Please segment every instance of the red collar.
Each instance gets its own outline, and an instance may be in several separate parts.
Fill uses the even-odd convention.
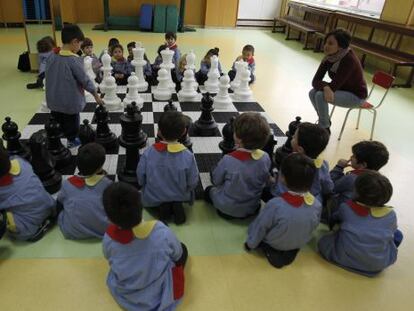
[[[351,200],[350,200],[348,201],[347,202],[348,206],[359,216],[365,217],[369,215],[370,209],[366,207],[359,204],[358,203]]]
[[[0,187],[3,186],[7,186],[13,183],[13,176],[9,173],[7,173],[7,174],[0,178]]]
[[[253,62],[254,64],[254,58],[252,57],[248,59],[247,62],[250,66]]]
[[[168,147],[168,145],[164,143],[160,142],[157,142],[153,144],[153,147],[159,152],[166,152]]]
[[[78,188],[83,188],[85,185],[85,180],[81,177],[75,175],[70,177],[69,176],[68,180],[72,185]]]
[[[177,44],[175,42],[173,45],[169,46],[167,44],[167,47],[171,50],[175,50],[177,48]]]
[[[122,244],[127,244],[131,242],[134,238],[134,235],[132,230],[131,229],[127,230],[122,229],[113,224],[111,224],[107,229],[106,233],[114,240]]]
[[[356,169],[351,171],[350,172],[350,173],[358,176],[366,172],[368,170],[364,169]]]
[[[294,195],[293,194],[288,192],[284,192],[282,195],[282,197],[287,203],[296,208],[298,208],[302,205],[304,204],[304,196]]]
[[[56,54],[60,54],[60,52],[61,48],[59,47],[55,47],[54,49],[53,47],[53,52]]]
[[[232,151],[229,155],[241,161],[247,161],[252,159],[251,153],[246,151],[238,150]]]

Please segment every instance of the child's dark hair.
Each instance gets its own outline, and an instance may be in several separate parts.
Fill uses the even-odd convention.
[[[168,111],[163,113],[162,113],[159,120],[158,125],[159,130],[163,138],[168,141],[172,141],[177,140],[182,137],[184,132],[186,128],[186,120],[181,112],[175,111]]]
[[[325,35],[324,42],[325,44],[327,40],[330,36],[333,36],[337,42],[340,48],[348,48],[350,44],[352,37],[349,31],[340,28],[332,31]]]
[[[270,128],[268,123],[265,118],[258,113],[251,112],[247,112],[237,116],[233,124],[234,134],[242,141],[243,147],[250,150],[259,149],[263,148],[266,144],[269,138],[270,132]]]
[[[305,155],[296,152],[288,155],[283,161],[281,165],[281,173],[289,190],[297,192],[306,192],[310,190],[316,173],[316,168],[312,159]]]
[[[247,46],[246,44],[243,48],[242,52],[251,52],[253,56],[255,51],[255,50],[253,46],[249,44]]]
[[[133,42],[129,42],[127,45],[127,49],[132,48],[130,47],[135,48],[136,48],[136,42],[132,41]]]
[[[376,141],[362,141],[352,146],[352,152],[355,157],[356,161],[360,164],[365,163],[367,169],[378,171],[380,169],[388,162],[389,158],[389,153],[385,145],[380,142]]]
[[[56,47],[56,43],[54,39],[55,38],[53,38],[50,36],[46,36],[44,37],[40,40],[45,40],[53,47],[51,48],[55,48]]]
[[[164,44],[159,46],[157,51],[158,55],[161,55],[161,51],[165,50],[167,47],[168,46]]]
[[[83,43],[82,41],[81,48],[82,50],[87,47],[93,47],[93,43],[91,39],[89,38],[84,38]]]
[[[8,152],[4,147],[3,144],[3,142],[0,138],[0,177],[2,177],[7,174],[10,170],[11,166],[10,159]]]
[[[357,177],[355,181],[354,188],[355,186],[354,200],[365,205],[375,207],[379,207],[383,206],[392,198],[393,188],[388,178],[375,171],[367,171]]]
[[[79,148],[77,159],[77,166],[79,170],[80,175],[89,176],[95,174],[104,164],[106,155],[105,150],[103,146],[97,143],[89,143]]]
[[[116,38],[112,38],[110,39],[109,39],[108,43],[108,47],[111,47],[117,44],[119,44],[119,40]]]
[[[124,51],[123,46],[120,44],[116,44],[112,46],[111,49],[112,54],[114,50],[118,48],[121,49],[122,53]]]
[[[52,50],[54,46],[51,44],[50,40],[46,39],[47,38],[43,38],[38,41],[37,40],[36,46],[38,53],[44,53],[48,52]]]
[[[210,61],[210,57],[212,57],[214,55],[219,56],[219,48],[215,47],[215,48],[208,50],[208,51],[204,57],[204,60]]]
[[[326,147],[329,141],[329,134],[327,130],[315,124],[307,122],[302,122],[298,127],[296,131],[297,133],[297,142],[299,146],[303,148],[306,155],[312,159],[316,159],[319,155]]]
[[[165,34],[165,38],[166,40],[168,39],[172,39],[177,40],[177,36],[176,33],[172,32],[168,32]]]
[[[106,188],[103,194],[103,202],[104,208],[109,220],[114,224],[122,229],[126,230],[131,229],[142,222],[142,205],[139,191],[133,186],[129,184],[121,182],[115,182]]]
[[[81,29],[77,25],[73,24],[65,24],[61,32],[61,40],[63,44],[68,44],[72,42],[72,41],[76,39],[80,41],[84,41],[84,35]]]

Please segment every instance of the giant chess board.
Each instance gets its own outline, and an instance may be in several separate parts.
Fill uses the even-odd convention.
[[[211,184],[209,173],[222,157],[222,153],[218,146],[222,138],[221,131],[230,118],[244,112],[251,111],[257,112],[264,116],[268,121],[277,142],[277,146],[281,146],[285,142],[286,138],[284,134],[281,130],[269,117],[259,103],[255,102],[235,102],[225,108],[215,108],[212,114],[215,120],[218,125],[218,129],[213,137],[207,137],[191,136],[191,140],[193,144],[193,152],[197,162],[200,173],[200,181],[196,191],[196,199],[202,199],[204,189]],[[147,147],[152,145],[155,141],[156,134],[158,129],[157,124],[167,102],[155,100],[152,92],[153,88],[151,90],[140,94],[144,100],[144,104],[141,113],[143,117],[143,123],[142,128],[148,136]],[[109,179],[117,180],[117,175],[122,169],[125,163],[126,157],[124,148],[120,146],[108,151],[107,152],[104,168],[108,174]],[[28,140],[33,133],[44,128],[45,124],[49,118],[49,113],[40,107],[38,112],[32,117],[28,124],[22,131],[22,140]],[[173,93],[172,100],[176,107],[195,122],[200,116],[200,102],[180,102],[176,93]],[[121,134],[121,127],[119,119],[124,110],[115,111],[109,112],[110,121],[109,126],[112,132],[118,136]],[[84,110],[80,114],[81,124],[84,119],[88,120],[96,130],[96,123],[94,119],[94,113],[96,105],[94,102],[87,102]],[[61,171],[64,178],[77,173],[76,164],[76,158],[77,150],[72,148],[72,163]],[[126,86],[118,86],[117,93],[122,100],[126,95]],[[66,140],[62,139],[62,143],[66,145]],[[140,150],[141,154],[145,148]]]

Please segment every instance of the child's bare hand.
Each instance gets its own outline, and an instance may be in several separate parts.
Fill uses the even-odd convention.
[[[350,160],[342,159],[340,159],[337,164],[339,166],[343,168],[350,166]]]
[[[275,184],[276,182],[276,178],[270,175],[269,178],[268,182],[270,183],[268,184]]]
[[[94,97],[97,105],[104,105],[104,102],[102,98],[101,98],[97,93]]]

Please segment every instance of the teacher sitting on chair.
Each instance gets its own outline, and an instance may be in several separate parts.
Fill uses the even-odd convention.
[[[351,39],[351,35],[347,30],[337,29],[325,35],[324,44],[324,52],[326,56],[322,61],[313,79],[312,84],[313,88],[309,93],[310,99],[319,117],[319,125],[330,132],[330,127],[331,123],[329,115],[328,103],[339,106],[348,108],[359,107],[364,103],[367,96],[367,86],[363,74],[363,70],[360,62],[356,55],[349,47]],[[325,82],[323,79],[327,71],[332,82]]]

